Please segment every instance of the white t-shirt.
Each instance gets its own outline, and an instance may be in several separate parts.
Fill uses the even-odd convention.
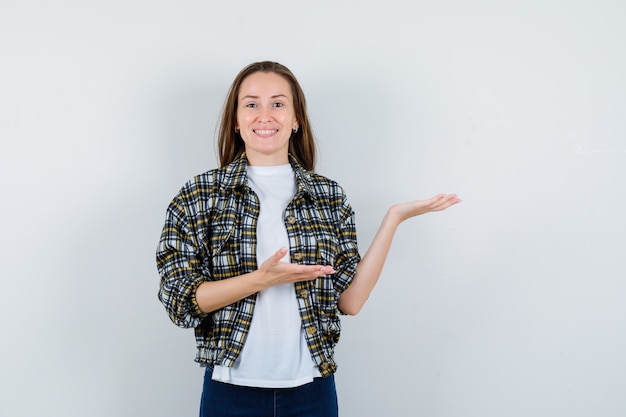
[[[302,330],[298,304],[293,284],[284,284],[266,289],[258,294],[250,327],[243,349],[233,367],[215,366],[212,378],[217,381],[246,386],[274,388],[296,387],[307,383],[320,375],[311,358]],[[288,237],[283,220],[285,209],[296,193],[295,173],[290,165],[268,167],[248,166],[248,184],[257,195],[260,202],[260,211],[257,226],[257,262],[259,266],[282,247],[289,247]],[[288,253],[282,261],[289,262]]]

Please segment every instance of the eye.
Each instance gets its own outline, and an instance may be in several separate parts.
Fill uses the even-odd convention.
[[[245,106],[245,107],[250,108],[254,108],[258,107],[256,105],[256,103],[254,103],[250,102],[252,103],[247,103]]]
[[[274,107],[278,107],[279,108],[284,106],[282,102],[276,102],[275,104],[274,102]]]

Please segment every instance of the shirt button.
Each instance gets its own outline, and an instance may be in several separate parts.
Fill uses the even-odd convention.
[[[293,254],[293,256],[294,260],[298,261],[302,260],[303,256],[302,253],[297,252]]]
[[[317,328],[314,326],[312,326],[307,329],[307,332],[312,335],[316,333],[317,332]]]
[[[295,224],[297,220],[296,220],[295,216],[291,215],[290,215],[288,216],[287,217],[287,221],[288,223],[293,225],[294,224]]]
[[[307,298],[308,294],[308,291],[306,289],[302,289],[302,291],[301,289],[299,293],[301,297],[302,298]]]

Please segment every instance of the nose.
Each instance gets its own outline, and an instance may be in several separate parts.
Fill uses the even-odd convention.
[[[267,122],[269,121],[271,117],[270,112],[271,109],[267,106],[262,106],[260,110],[260,115],[259,113],[260,121],[263,122]]]

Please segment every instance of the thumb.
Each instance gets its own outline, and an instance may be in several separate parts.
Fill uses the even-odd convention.
[[[287,254],[288,250],[286,247],[282,247],[273,255],[270,258],[270,260],[274,263],[279,263],[283,257]]]

